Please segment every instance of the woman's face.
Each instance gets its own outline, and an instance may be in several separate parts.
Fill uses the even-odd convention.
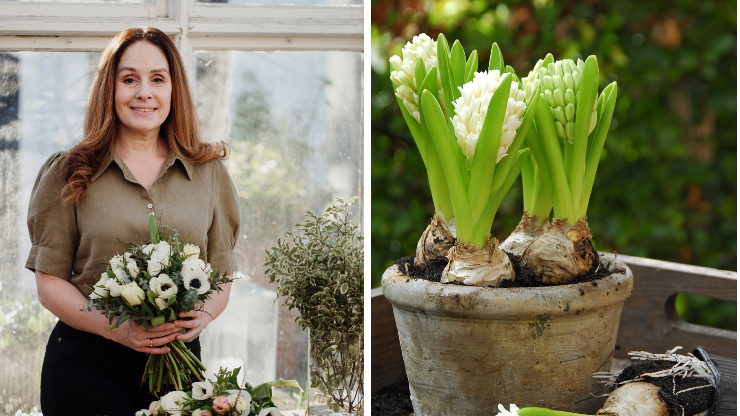
[[[119,134],[131,138],[137,138],[154,136],[158,137],[160,127],[169,114],[171,101],[172,86],[167,59],[161,49],[151,43],[144,41],[139,41],[129,46],[123,53],[116,69],[115,96],[115,107],[119,122],[117,129]]]

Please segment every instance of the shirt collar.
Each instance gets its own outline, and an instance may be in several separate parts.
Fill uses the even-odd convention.
[[[189,180],[192,180],[193,170],[193,164],[170,150],[165,162],[166,169],[172,166],[176,160],[179,160],[186,172]],[[115,148],[111,148],[107,156],[103,160],[97,172],[91,177],[90,182],[93,182],[99,178],[102,174],[116,158]]]

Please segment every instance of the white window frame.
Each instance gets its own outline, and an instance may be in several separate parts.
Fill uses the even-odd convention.
[[[0,52],[35,51],[102,51],[112,36],[128,28],[138,26],[152,26],[161,30],[173,39],[181,54],[190,81],[192,82],[193,52],[198,50],[271,51],[344,51],[363,52],[363,5],[273,6],[198,3],[194,0],[151,0],[144,3],[0,2]]]

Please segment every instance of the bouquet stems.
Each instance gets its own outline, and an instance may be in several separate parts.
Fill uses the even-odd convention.
[[[183,388],[191,383],[191,379],[195,379],[199,381],[203,381],[205,368],[201,361],[189,350],[180,339],[164,345],[170,349],[170,352],[163,354],[151,355],[147,361],[142,384],[148,381],[149,389],[153,394],[158,395],[169,382],[163,374],[169,373],[170,377],[169,384],[171,384],[178,390],[183,390]]]

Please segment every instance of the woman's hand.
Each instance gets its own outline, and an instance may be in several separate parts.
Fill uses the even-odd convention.
[[[177,339],[180,328],[176,327],[174,323],[165,323],[153,328],[150,326],[148,331],[143,325],[131,319],[129,319],[118,328],[112,331],[113,335],[111,338],[115,341],[139,352],[153,354],[166,354],[171,350],[164,345]]]
[[[211,316],[204,312],[200,311],[182,312],[178,313],[179,319],[174,322],[174,325],[179,329],[186,329],[186,331],[176,337],[184,342],[189,342],[196,338],[200,333],[212,320]],[[183,318],[190,318],[188,319],[181,319]]]

